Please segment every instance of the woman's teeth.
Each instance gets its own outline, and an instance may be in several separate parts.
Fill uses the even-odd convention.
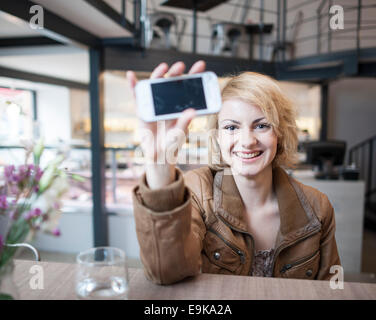
[[[259,156],[261,153],[261,151],[257,151],[259,152],[250,153],[236,152],[235,151],[235,155],[241,158],[249,159],[252,158]]]

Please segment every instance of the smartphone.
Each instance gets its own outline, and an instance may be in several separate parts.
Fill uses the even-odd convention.
[[[209,114],[219,112],[221,107],[221,94],[218,79],[214,72],[206,72],[202,73],[168,78],[163,78],[144,80],[139,81],[135,88],[136,99],[138,107],[138,114],[141,119],[147,122],[179,118],[181,112],[189,108],[195,109],[197,115]]]

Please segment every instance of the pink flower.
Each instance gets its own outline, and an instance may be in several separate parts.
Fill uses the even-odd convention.
[[[9,217],[13,220],[17,220],[18,212],[16,207],[15,209],[14,209],[9,213]]]
[[[40,209],[39,208],[35,208],[33,211],[32,215],[34,216],[32,217],[37,217],[41,215],[42,213]]]
[[[42,211],[38,208],[34,208],[36,209],[33,209],[26,213],[25,218],[24,216],[25,220],[29,220],[35,217],[37,217],[41,215],[42,215]]]
[[[60,230],[58,229],[60,228],[55,228],[54,230],[53,228],[52,234],[55,236],[60,236],[61,234]]]
[[[14,165],[8,165],[10,166],[5,166],[4,170],[4,174],[7,181],[9,182],[13,182],[13,173],[15,168]]]
[[[22,183],[25,179],[26,178],[30,175],[30,173],[27,166],[25,165],[20,165],[18,168],[18,173],[14,172],[12,174],[12,181],[18,183]]]
[[[5,195],[0,195],[0,209],[6,210],[8,207],[8,205],[7,200]]]
[[[43,174],[43,171],[38,167],[34,168],[35,172],[36,170],[35,175],[35,179],[38,183],[40,179]]]
[[[32,210],[28,212],[27,212],[24,217],[24,219],[28,221],[28,220],[32,219],[33,215],[33,211]]]

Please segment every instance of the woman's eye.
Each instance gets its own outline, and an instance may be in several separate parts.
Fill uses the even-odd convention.
[[[270,124],[264,123],[260,124],[259,123],[256,127],[256,129],[265,129],[270,128]]]
[[[236,128],[236,126],[232,125],[227,125],[229,126],[225,126],[224,129],[230,131],[234,131]]]

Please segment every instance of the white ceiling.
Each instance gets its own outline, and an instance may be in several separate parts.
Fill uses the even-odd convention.
[[[0,49],[0,65],[5,67],[24,71],[68,80],[81,82],[85,83],[89,83],[89,59],[87,50],[66,46],[41,46],[37,47],[17,48]]]
[[[87,50],[83,48],[78,48],[66,46],[41,46],[37,47],[0,48],[0,66],[69,80],[89,83],[89,59]],[[132,35],[99,11],[82,0],[34,0],[36,3],[87,31],[100,38],[125,37]],[[28,23],[5,13],[0,11],[0,38],[24,37],[35,36],[44,36],[45,34],[31,28]],[[106,0],[107,3],[120,13],[121,10],[121,0]],[[127,16],[129,20],[133,20],[132,17],[133,12],[131,3],[127,0]]]
[[[89,83],[89,61],[87,49],[81,48],[76,48],[64,46],[40,46],[38,47],[25,47],[0,49],[0,65],[7,67],[59,78]],[[56,14],[100,38],[124,37],[132,35],[130,33],[91,6],[83,0],[33,0],[50,11]],[[0,38],[21,37],[44,35],[43,30],[41,34],[36,30],[31,29],[29,24],[0,11]],[[133,21],[133,8],[132,1],[126,0],[126,16],[128,20]],[[105,0],[109,5],[119,12],[121,11],[121,0]],[[149,9],[159,8],[159,4],[164,0],[147,0]],[[186,14],[190,14],[189,10],[183,10]],[[168,8],[163,7],[164,10]]]
[[[130,33],[101,13],[101,12],[94,8],[86,2],[82,0],[35,0],[35,2],[41,5],[45,8],[71,22],[85,30],[101,38],[110,37],[121,37],[130,36]]]
[[[31,29],[27,23],[22,20],[19,19],[0,11],[0,38],[16,37],[31,36],[37,36],[41,34],[35,30]]]
[[[0,48],[0,65],[5,67],[59,78],[87,83],[89,82],[89,62],[88,53],[86,49],[66,46],[41,46],[37,47]],[[94,8],[89,5],[83,0],[35,0],[38,4],[100,38],[111,37],[120,37],[131,36],[128,32]],[[4,12],[0,12],[0,38],[39,36],[44,34],[30,28],[29,24]]]

